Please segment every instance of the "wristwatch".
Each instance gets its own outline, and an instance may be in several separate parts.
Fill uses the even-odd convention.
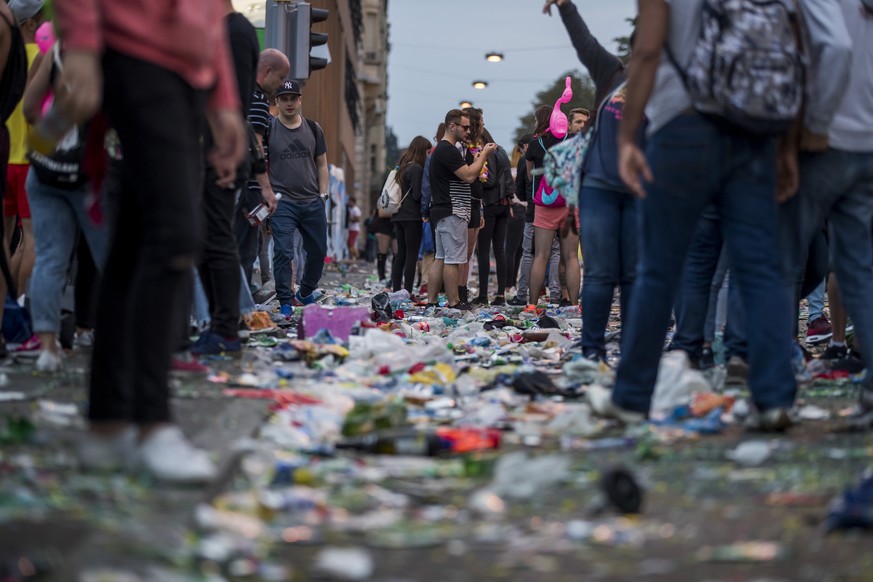
[[[323,201],[325,201],[328,199],[329,195],[327,192],[322,192],[321,191],[320,196]]]

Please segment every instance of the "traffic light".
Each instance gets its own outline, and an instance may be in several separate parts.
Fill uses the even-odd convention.
[[[266,27],[266,47],[276,48],[284,52],[289,59],[291,67],[289,77],[298,80],[308,79],[313,71],[324,69],[328,63],[328,59],[311,55],[312,48],[326,45],[328,41],[328,34],[311,31],[313,24],[326,21],[329,16],[329,11],[325,9],[313,8],[309,2],[294,2],[290,0],[267,0]]]

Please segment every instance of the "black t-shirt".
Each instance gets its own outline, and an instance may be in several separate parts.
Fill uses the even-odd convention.
[[[455,171],[467,164],[465,158],[449,141],[441,140],[432,153],[430,173],[431,199],[431,209],[430,216],[435,228],[439,220],[453,214],[467,221],[470,221],[471,185],[461,180],[455,175]]]
[[[527,176],[526,165],[526,161],[524,155],[517,160],[515,188],[516,195],[519,200],[527,202],[526,211],[526,223],[532,223],[534,219],[534,205],[532,201],[531,183]]]
[[[263,90],[256,83],[250,98],[250,103],[247,112],[247,121],[254,131],[263,138],[266,135],[268,127],[272,118],[269,111],[269,103]],[[256,179],[253,179],[248,182],[248,189],[260,190],[260,186]],[[268,148],[264,147],[264,153],[268,161]]]
[[[402,203],[399,209],[391,218],[391,222],[404,221],[410,221],[421,222],[421,203],[422,193],[421,191],[424,171],[422,166],[415,164],[410,164],[405,170],[402,177]]]
[[[555,144],[562,141],[549,132],[540,137],[532,139],[528,146],[525,156],[525,160],[532,161],[534,169],[539,169],[544,167],[545,150],[550,148]],[[542,140],[542,146],[540,142]]]
[[[246,17],[239,13],[233,12],[226,17],[229,42],[233,59],[239,94],[243,112],[248,112],[252,97],[252,93],[255,87],[255,79],[259,55],[259,44],[256,29]]]

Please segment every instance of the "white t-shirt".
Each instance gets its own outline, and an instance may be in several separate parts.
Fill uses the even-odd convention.
[[[360,219],[362,216],[361,208],[356,206],[349,209],[349,222],[348,229],[351,231],[361,231],[361,224]],[[354,222],[351,221],[355,218],[359,219]]]

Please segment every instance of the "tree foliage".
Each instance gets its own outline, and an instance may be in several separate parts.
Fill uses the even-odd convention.
[[[570,103],[562,106],[562,112],[567,113],[573,108],[582,107],[590,110],[593,106],[595,95],[595,87],[589,76],[577,70],[572,70],[563,74],[548,87],[537,94],[528,113],[521,118],[514,135],[515,143],[525,134],[532,132],[535,126],[534,112],[541,105],[553,106],[565,89],[565,78],[570,75],[572,82],[573,98]]]
[[[616,55],[626,64],[627,64],[630,58],[631,47],[630,36],[623,36],[613,39],[618,46]],[[624,20],[630,25],[632,30],[636,28],[637,17],[627,18]]]

